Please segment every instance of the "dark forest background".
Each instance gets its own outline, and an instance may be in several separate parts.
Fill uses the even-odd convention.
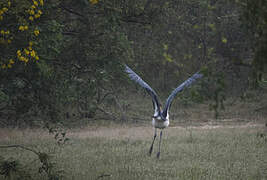
[[[63,0],[32,1],[26,0],[2,0],[0,6],[0,127],[9,127],[40,126],[48,122],[52,123],[63,122],[63,124],[77,124],[99,118],[103,118],[116,120],[131,121],[127,113],[127,107],[132,105],[133,101],[129,103],[126,99],[143,98],[143,91],[130,81],[123,71],[125,63],[135,71],[161,95],[162,99],[166,97],[170,91],[196,71],[200,70],[206,75],[201,82],[191,88],[183,100],[201,104],[207,102],[211,104],[211,111],[215,111],[215,117],[219,116],[218,111],[225,106],[223,102],[229,98],[241,100],[250,96],[261,96],[266,93],[267,83],[267,0],[123,0]],[[259,109],[266,112],[267,100]],[[140,89],[140,93],[135,92]]]

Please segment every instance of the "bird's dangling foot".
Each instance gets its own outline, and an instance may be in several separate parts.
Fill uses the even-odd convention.
[[[157,158],[159,159],[160,156],[160,152],[157,153]]]

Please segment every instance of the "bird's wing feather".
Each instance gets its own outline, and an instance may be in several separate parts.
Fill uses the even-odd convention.
[[[163,116],[166,117],[169,109],[174,98],[177,94],[178,93],[185,89],[185,88],[189,86],[197,79],[202,77],[204,75],[198,72],[196,73],[188,79],[185,81],[175,89],[172,92],[167,99],[165,105],[163,112]]]
[[[134,81],[140,85],[142,87],[151,95],[154,109],[155,113],[154,111],[154,116],[160,115],[159,114],[159,110],[160,110],[158,98],[156,93],[146,82],[142,80],[142,78],[138,76],[135,72],[126,65],[125,66],[125,70],[130,78],[130,79]]]

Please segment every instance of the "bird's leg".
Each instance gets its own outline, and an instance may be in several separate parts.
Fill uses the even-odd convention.
[[[153,150],[154,141],[155,141],[157,134],[157,129],[155,127],[155,130],[153,140],[151,146],[150,147],[149,154],[150,156]]]
[[[157,158],[159,158],[160,154],[161,141],[162,137],[162,131],[161,129],[160,135],[159,148],[159,150],[157,154]]]

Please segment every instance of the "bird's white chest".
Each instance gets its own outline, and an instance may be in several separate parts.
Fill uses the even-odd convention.
[[[165,121],[164,121],[160,119],[154,118],[153,117],[152,122],[153,127],[161,129],[163,129],[169,126],[169,119],[168,119]]]

